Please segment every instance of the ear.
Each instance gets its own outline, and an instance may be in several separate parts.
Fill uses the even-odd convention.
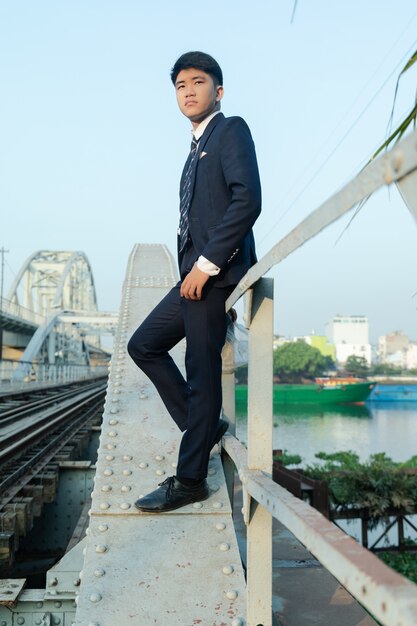
[[[224,89],[223,86],[217,86],[216,89],[216,102],[220,102],[220,101],[223,97],[224,93]]]

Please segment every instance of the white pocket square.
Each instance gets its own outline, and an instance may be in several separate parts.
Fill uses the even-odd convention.
[[[207,153],[207,152],[202,151],[199,157],[201,159],[208,154]]]

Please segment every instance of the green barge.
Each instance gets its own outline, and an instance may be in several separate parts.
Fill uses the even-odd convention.
[[[343,383],[336,385],[316,384],[279,384],[273,386],[273,401],[274,405],[300,404],[311,405],[363,404],[370,394],[375,385],[373,381],[347,384]],[[236,389],[235,393],[237,408],[243,408],[247,406],[247,385],[236,385]]]

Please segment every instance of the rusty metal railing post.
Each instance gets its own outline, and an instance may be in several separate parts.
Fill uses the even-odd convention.
[[[273,393],[272,364],[273,338],[273,280],[269,278],[262,278],[255,284],[247,303],[246,317],[249,325],[248,394],[248,470],[261,470],[271,477],[272,469],[272,425]],[[246,492],[244,496],[245,521],[247,522],[247,610],[248,626],[271,626],[272,622],[272,516],[266,509],[251,498]]]

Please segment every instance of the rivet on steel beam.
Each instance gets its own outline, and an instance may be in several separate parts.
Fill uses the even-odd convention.
[[[204,505],[200,502],[197,502],[193,503],[193,508],[197,509],[201,509],[203,506]]]
[[[111,414],[116,414],[120,411],[116,408],[112,408],[110,411]]]
[[[43,606],[43,602],[37,602],[36,604],[36,608],[42,608]]]
[[[175,470],[177,467],[177,462],[172,462],[171,465]]]
[[[105,570],[101,568],[96,568],[98,569],[94,570],[94,576],[98,578],[103,577],[105,574]]]
[[[217,473],[216,470],[217,469],[211,468],[209,469],[208,470],[208,475],[212,476],[216,474]]]
[[[56,586],[58,583],[58,579],[56,577],[52,578],[49,582],[49,585],[47,586],[51,587]]]
[[[238,617],[232,620],[231,626],[244,626],[244,620]]]
[[[97,544],[95,548],[96,553],[103,553],[107,552],[108,548],[108,546],[104,544]]]
[[[219,485],[215,484],[214,484],[210,486],[210,489],[215,492],[219,491]]]
[[[130,455],[123,455],[122,459],[124,460],[122,461],[130,461],[134,458]]]
[[[165,457],[162,455],[157,455],[154,457],[156,461],[160,461],[164,460]]]
[[[22,617],[18,617],[17,619],[17,623],[18,625],[22,625],[25,624],[25,619]]]
[[[223,507],[223,503],[218,501],[214,501],[212,505],[214,509],[219,509]]]
[[[128,469],[124,469],[122,473],[124,476],[128,476],[132,474],[132,471]]]
[[[224,566],[222,570],[225,575],[229,575],[233,573],[234,571],[234,570],[233,566],[229,565],[228,566]]]
[[[148,398],[148,395],[144,393],[141,393],[139,397],[140,399],[144,399]]]
[[[120,400],[120,398],[112,398],[112,402],[114,403],[118,403]]]
[[[100,524],[99,526],[98,524],[98,529],[100,532],[104,532],[108,530],[108,528],[109,528],[107,524]]]
[[[100,626],[99,623],[95,622],[91,622],[87,625],[90,626]],[[239,624],[238,626],[240,626]]]
[[[216,527],[217,530],[221,531],[226,529],[226,524],[221,522],[222,523],[217,523],[215,527]]]
[[[129,509],[131,505],[128,503],[125,502],[120,504],[120,509],[125,510]]]
[[[109,469],[111,468],[106,468],[103,473],[106,476],[111,476],[113,474],[113,470]]]
[[[77,587],[80,586],[81,582],[81,580],[82,579],[78,578],[73,581],[73,586]]]
[[[118,435],[117,431],[111,430],[113,431],[109,431],[108,434],[109,437],[116,437]]]
[[[105,459],[108,461],[113,461],[115,457],[112,455],[106,455]]]
[[[102,510],[106,510],[110,508],[110,503],[104,502],[102,503],[100,503],[100,509]]]
[[[110,492],[112,489],[113,488],[109,485],[104,485],[101,487],[101,491],[106,492]]]
[[[60,623],[61,625],[61,619],[58,617],[54,617],[53,620],[53,625],[55,626],[59,626]]]
[[[235,590],[228,590],[226,593],[226,597],[231,600],[235,600],[238,596],[238,592]]]
[[[163,476],[165,474],[165,470],[164,470],[159,469],[155,471],[156,475],[161,476]]]
[[[42,621],[41,619],[37,619],[35,622],[35,624],[36,626],[40,626],[42,625]],[[6,622],[2,622],[2,625],[6,626]]]
[[[117,389],[116,388],[113,392],[113,394],[118,395],[121,393],[121,390]]]
[[[106,449],[111,450],[115,449],[116,447],[116,445],[114,444],[106,444]]]
[[[112,419],[110,420],[109,421],[109,425],[113,425],[111,426],[118,424],[118,419]]]
[[[90,595],[90,601],[94,603],[95,603],[99,602],[102,598],[102,596],[98,593],[94,593]]]
[[[230,544],[229,544],[225,542],[219,545],[219,549],[222,551],[226,551],[230,550]]]
[[[127,485],[122,485],[121,490],[122,492],[126,493],[130,491],[131,489],[131,487]]]
[[[148,463],[144,462],[140,462],[142,463],[139,463],[139,467],[142,469],[146,469],[148,467]]]

